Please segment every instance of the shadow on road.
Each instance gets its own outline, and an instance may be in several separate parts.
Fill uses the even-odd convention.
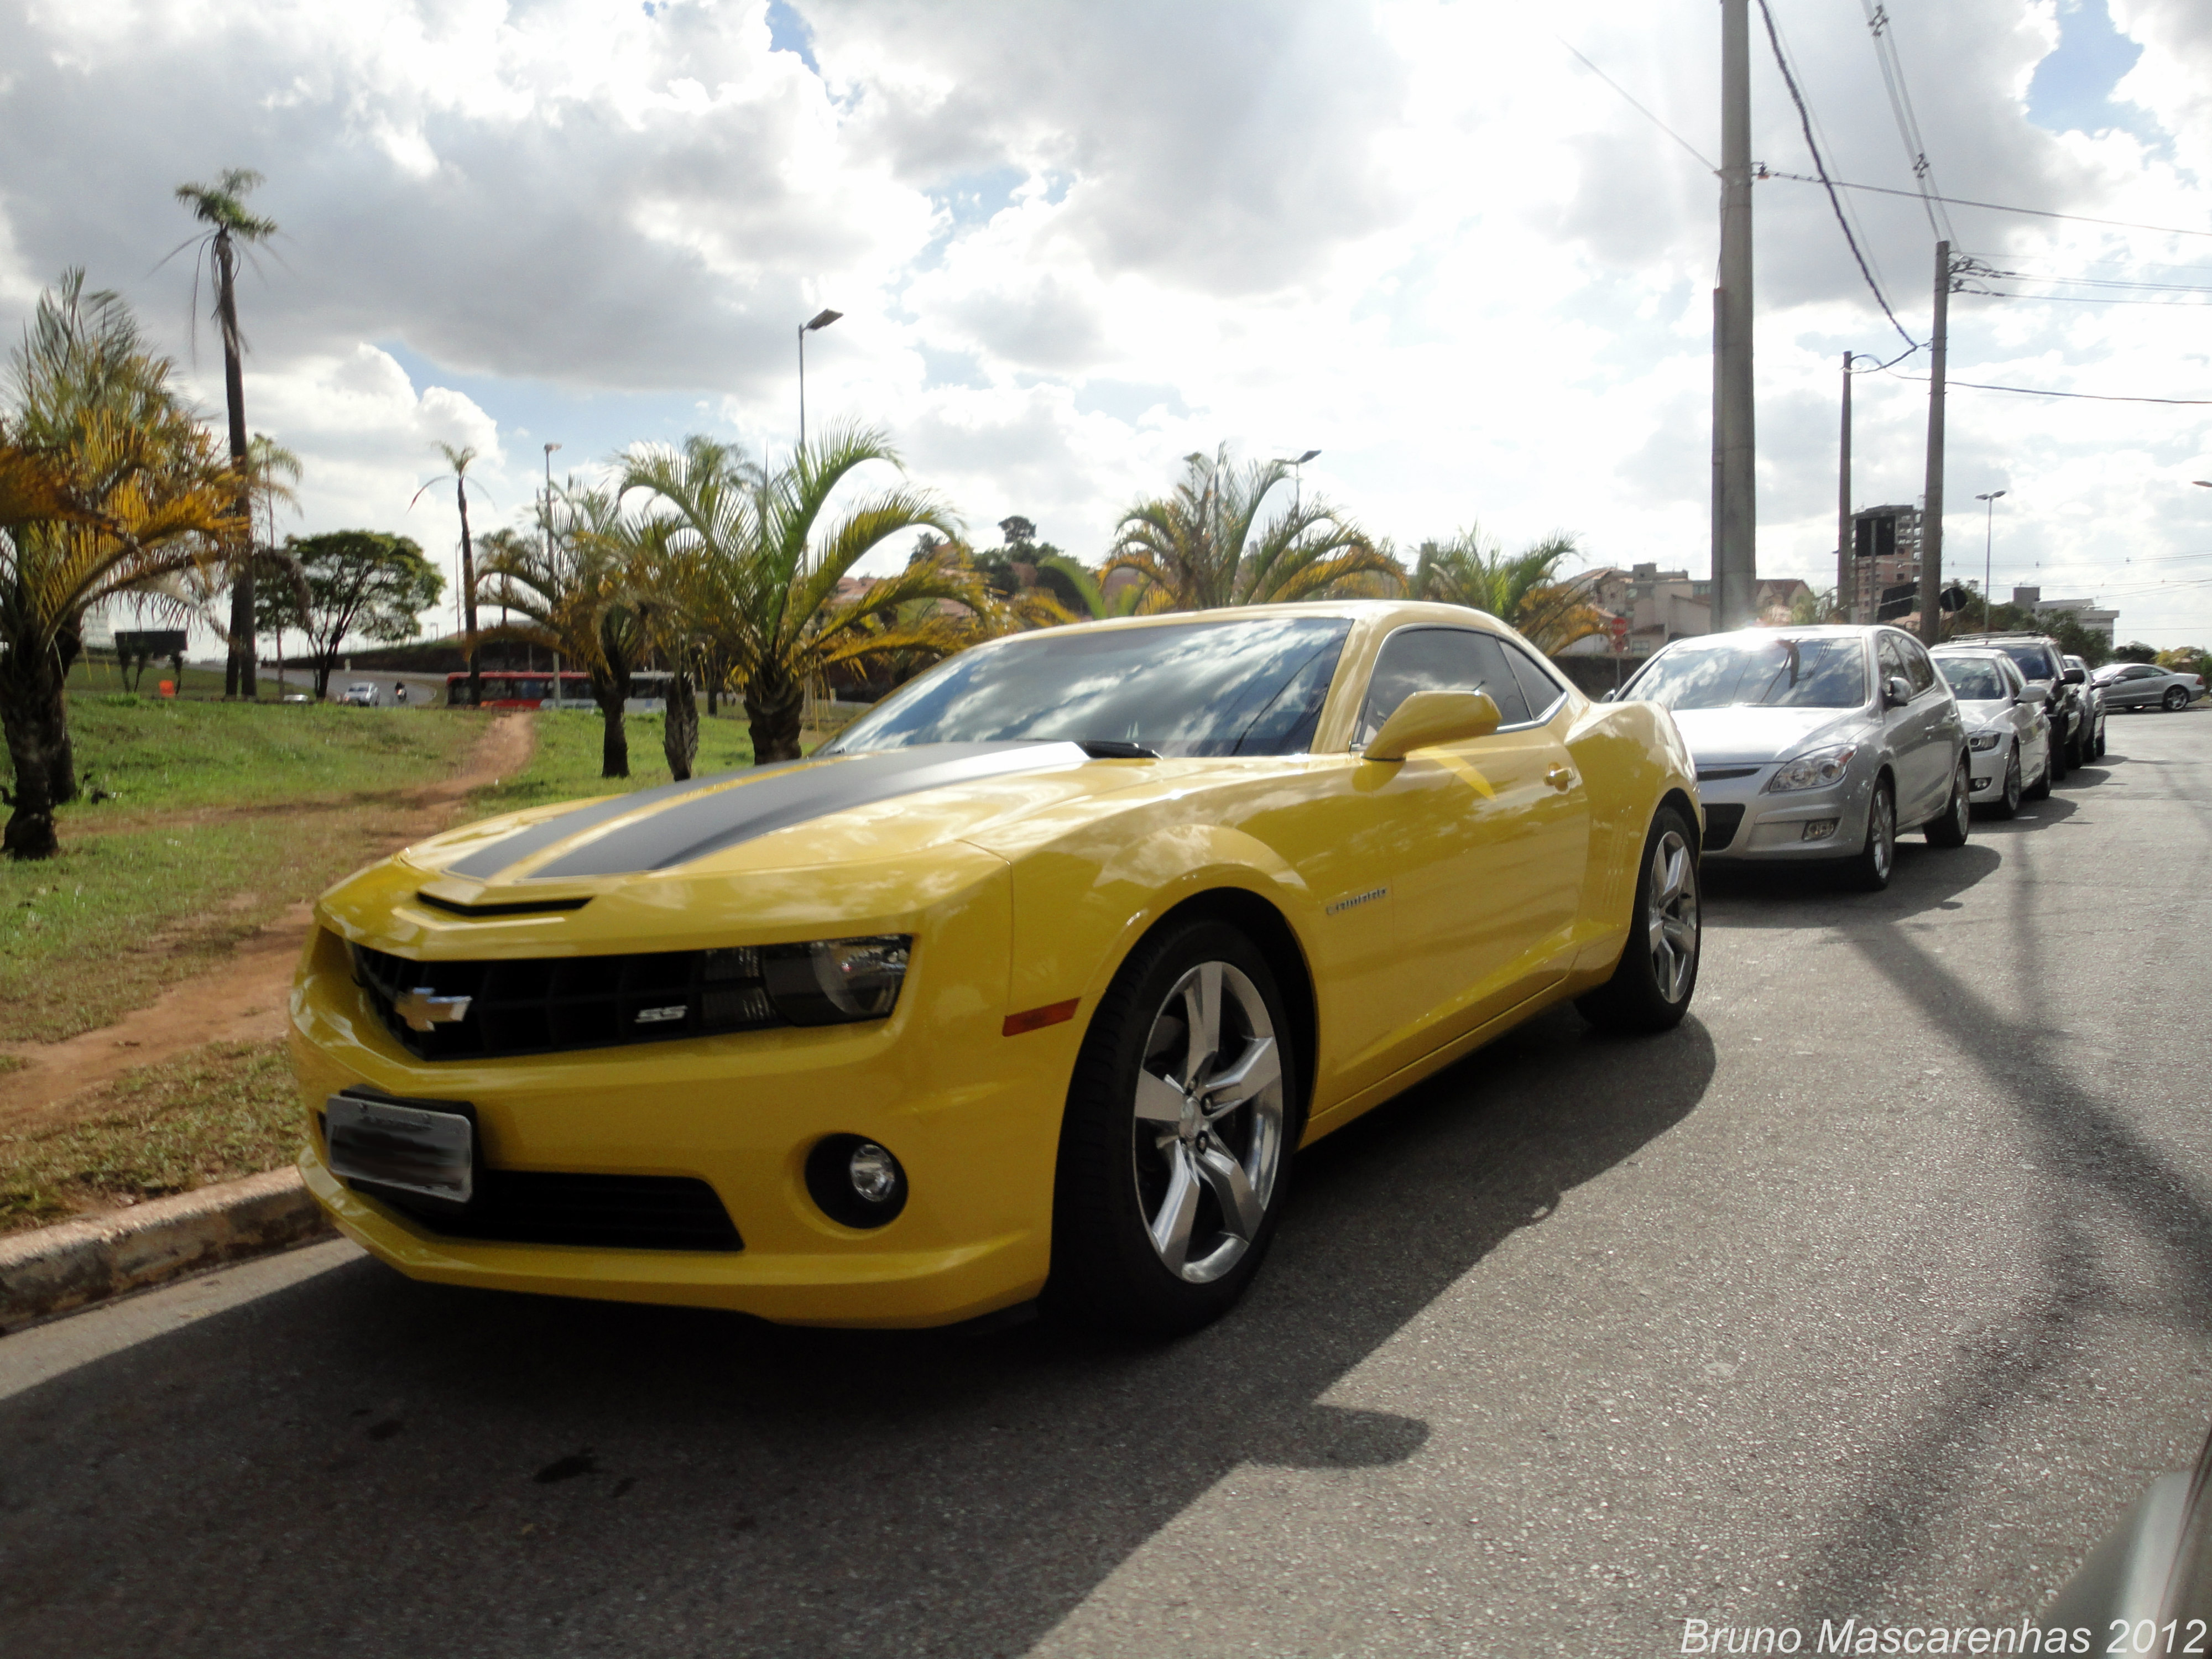
[[[1188,1341],[1149,1352],[1104,1346],[1038,1325],[989,1336],[805,1332],[701,1312],[514,1297],[413,1285],[368,1261],[348,1266],[80,1368],[0,1405],[7,1571],[0,1578],[0,1641],[19,1653],[571,1652],[975,1656],[1024,1651],[1157,1532],[1240,1463],[1316,1468],[1388,1465],[1414,1455],[1429,1432],[1423,1421],[1323,1403],[1334,1385],[1502,1242],[1684,1118],[1710,1085],[1715,1054],[1699,1024],[1635,1043],[1605,1039],[1555,1011],[1305,1154],[1269,1270],[1236,1315]]]

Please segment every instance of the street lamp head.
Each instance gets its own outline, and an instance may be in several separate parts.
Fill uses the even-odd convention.
[[[1316,458],[1321,452],[1317,449],[1310,449],[1297,458],[1297,464],[1302,465]]]
[[[562,445],[556,441],[550,441],[544,444],[543,447],[545,453],[549,455],[552,453],[562,448]]]
[[[803,325],[803,331],[817,331],[828,326],[842,318],[843,313],[834,309],[825,308]]]
[[[2212,480],[2196,480],[2191,483],[2199,487],[2212,488]]]
[[[2008,492],[2002,489],[1984,494],[1978,494],[1975,499],[1985,501],[1992,501],[1996,499],[2005,495]]]

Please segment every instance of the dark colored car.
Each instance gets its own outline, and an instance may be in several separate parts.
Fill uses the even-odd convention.
[[[2017,633],[1959,637],[1954,643],[1990,647],[2003,651],[2014,662],[2026,680],[2050,687],[2046,712],[2051,726],[2053,781],[2062,778],[2069,769],[2084,764],[2094,757],[2096,709],[2085,670],[2067,668],[2059,643],[2046,635]]]

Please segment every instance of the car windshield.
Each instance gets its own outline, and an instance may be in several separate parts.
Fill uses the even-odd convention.
[[[1626,690],[1625,696],[1655,702],[1668,709],[1692,710],[1742,706],[1848,708],[1861,705],[1867,698],[1863,643],[1856,636],[1802,639],[1778,636],[1752,640],[1737,638],[1676,645],[1654,661]]]
[[[908,686],[858,721],[822,753],[852,754],[941,742],[1058,740],[1132,744],[1165,756],[1285,755],[1308,750],[1351,623],[1339,617],[1273,617],[1194,624],[1048,630],[963,654]]]
[[[2001,701],[2007,696],[2007,688],[2000,670],[1991,659],[1973,658],[1937,658],[1938,665],[1957,699],[1964,701]]]
[[[2039,645],[2019,644],[2001,647],[2019,667],[2024,677],[2031,680],[2051,681],[2058,678],[2057,668],[2046,648]]]

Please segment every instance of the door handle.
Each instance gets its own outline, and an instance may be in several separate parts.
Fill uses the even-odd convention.
[[[1563,765],[1553,767],[1546,775],[1545,781],[1551,787],[1563,792],[1568,789],[1575,781],[1575,775],[1571,768]]]

